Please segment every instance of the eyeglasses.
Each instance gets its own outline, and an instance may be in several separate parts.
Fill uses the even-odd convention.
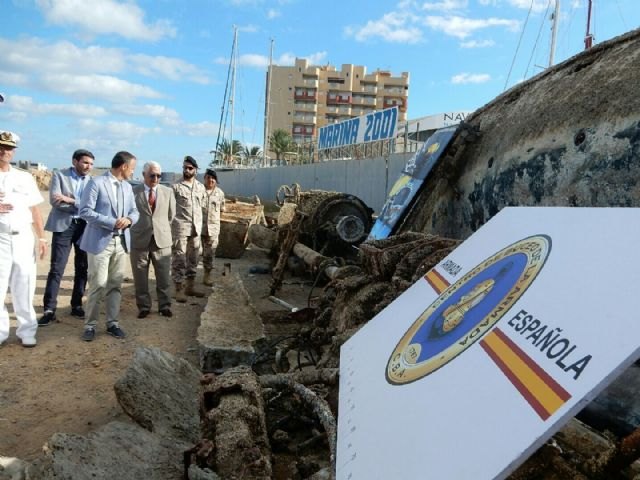
[[[148,177],[152,179],[161,178],[161,174],[147,174]]]
[[[194,170],[195,168],[196,167],[190,166],[183,166],[183,170]]]

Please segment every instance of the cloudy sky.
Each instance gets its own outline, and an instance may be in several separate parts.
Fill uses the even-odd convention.
[[[360,64],[372,71],[378,68],[397,73],[410,71],[409,118],[459,110],[475,110],[515,83],[536,74],[549,63],[550,22],[555,0],[437,0],[427,1],[277,0],[3,0],[3,26],[0,36],[0,91],[6,99],[0,106],[0,128],[17,132],[23,138],[16,159],[44,162],[51,168],[69,165],[71,153],[77,148],[88,148],[96,154],[97,165],[108,165],[115,151],[126,149],[137,155],[140,161],[157,160],[166,171],[176,170],[187,153],[208,164],[217,139],[233,36],[233,25],[238,26],[238,63],[235,105],[234,138],[245,144],[262,145],[263,137],[265,75],[271,38],[274,42],[274,64],[291,65],[296,57],[307,58],[315,64]],[[638,0],[595,0],[594,27],[596,42],[603,41],[640,26]],[[562,0],[555,58],[560,62],[583,49],[587,0]]]

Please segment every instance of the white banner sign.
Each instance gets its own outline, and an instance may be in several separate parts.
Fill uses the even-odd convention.
[[[341,348],[337,467],[337,479],[384,480],[402,478],[473,480],[504,479],[640,355],[637,293],[640,289],[640,208],[505,208],[347,341]]]
[[[318,149],[320,150],[370,142],[395,138],[397,131],[398,107],[396,106],[383,110],[375,111],[365,115],[322,127],[319,129],[318,138]]]

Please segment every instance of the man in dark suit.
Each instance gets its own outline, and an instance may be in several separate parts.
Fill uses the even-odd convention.
[[[93,341],[95,337],[95,330],[99,316],[101,303],[104,297],[106,304],[106,319],[107,333],[119,339],[124,339],[126,335],[119,325],[118,318],[120,311],[121,291],[126,255],[130,250],[130,227],[137,222],[139,216],[131,186],[127,181],[134,173],[137,158],[128,152],[122,151],[116,154],[112,160],[110,171],[90,180],[83,193],[80,206],[80,215],[87,223],[80,245],[87,253],[88,261],[88,276],[89,290],[87,298],[87,310],[82,341]]]
[[[135,288],[136,302],[138,309],[138,318],[146,318],[151,312],[151,297],[149,291],[149,262],[153,264],[156,280],[156,289],[159,313],[166,317],[172,317],[171,304],[171,250],[172,244],[171,223],[175,216],[175,197],[171,188],[160,185],[161,167],[157,162],[147,162],[143,168],[144,183],[133,188],[136,205],[139,212],[139,220],[131,229],[131,242],[132,246],[130,258]]]
[[[45,230],[53,232],[52,237],[50,266],[43,298],[43,305],[44,315],[38,320],[38,325],[44,327],[56,321],[57,298],[61,281],[72,247],[74,251],[74,281],[71,299],[71,315],[83,319],[85,315],[82,305],[82,299],[85,291],[87,280],[87,254],[79,248],[79,243],[85,228],[86,222],[80,218],[78,208],[84,187],[89,182],[89,174],[94,164],[94,156],[89,150],[79,149],[72,154],[72,167],[61,170],[55,171],[52,177],[49,190],[49,200],[52,207],[45,226]]]

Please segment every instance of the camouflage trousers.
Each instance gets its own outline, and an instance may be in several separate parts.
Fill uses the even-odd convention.
[[[200,251],[200,237],[197,235],[187,237],[179,237],[174,239],[172,247],[172,278],[175,283],[183,283],[186,278],[195,278],[196,274]]]
[[[213,264],[220,233],[220,227],[219,223],[209,224],[203,224],[201,239],[203,248],[203,266],[205,270],[209,270],[213,269]]]
[[[213,236],[206,235],[202,235],[201,240],[202,240],[203,256],[203,266],[205,270],[209,270],[213,269],[214,258],[218,244],[218,240],[219,236],[217,234]]]

